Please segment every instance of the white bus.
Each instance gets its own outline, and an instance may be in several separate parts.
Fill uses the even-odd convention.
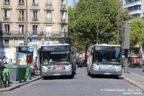
[[[68,44],[56,44],[54,45],[45,45],[41,46],[40,53],[40,57],[41,71],[41,75],[43,78],[53,76],[68,76],[73,77],[75,73],[76,68],[75,65],[75,52],[72,47]]]
[[[87,66],[87,69],[88,75],[92,76],[93,75],[112,75],[118,77],[122,74],[122,50],[120,45],[114,45],[102,44],[99,44],[91,46],[88,50]]]

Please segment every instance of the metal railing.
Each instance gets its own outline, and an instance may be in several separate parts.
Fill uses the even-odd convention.
[[[61,4],[61,9],[66,9],[66,5],[65,4]]]
[[[48,23],[52,23],[52,18],[46,18],[46,22]]]
[[[52,3],[46,3],[46,7],[52,7]]]
[[[8,21],[10,20],[10,17],[3,17],[3,20]]]
[[[25,20],[24,17],[18,17],[18,21],[24,21]]]
[[[38,18],[32,18],[32,21],[38,21]]]
[[[4,5],[10,5],[10,2],[4,2]]]
[[[22,2],[18,2],[19,7],[20,6],[22,6],[26,3]]]
[[[26,32],[20,33],[19,31],[15,31],[11,32],[13,31],[9,32],[3,31],[4,32],[0,32],[0,36],[14,37],[27,37],[25,36],[30,37],[68,37],[71,35],[67,32],[58,32],[52,31],[54,32],[50,32],[42,31],[44,32],[40,31],[36,32],[33,31],[29,32],[26,34]]]
[[[32,3],[32,6],[38,6],[40,4],[36,3]]]

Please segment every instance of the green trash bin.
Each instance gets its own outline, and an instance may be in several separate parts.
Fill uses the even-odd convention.
[[[18,67],[17,70],[17,77],[16,81],[18,81],[22,82],[22,80],[25,80],[26,68],[27,67]]]
[[[26,67],[25,78],[26,79],[30,78],[31,76],[30,67]]]

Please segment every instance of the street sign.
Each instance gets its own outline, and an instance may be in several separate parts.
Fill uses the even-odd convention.
[[[28,50],[30,52],[31,52],[35,49],[33,47],[29,47]]]

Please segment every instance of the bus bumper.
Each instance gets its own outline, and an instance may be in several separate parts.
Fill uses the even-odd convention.
[[[122,75],[122,71],[97,71],[93,70],[89,73],[92,75],[113,75],[118,76]]]
[[[64,71],[58,72],[54,72],[50,71],[52,72],[41,72],[41,76],[43,77],[52,76],[69,76],[73,75],[72,71]]]

